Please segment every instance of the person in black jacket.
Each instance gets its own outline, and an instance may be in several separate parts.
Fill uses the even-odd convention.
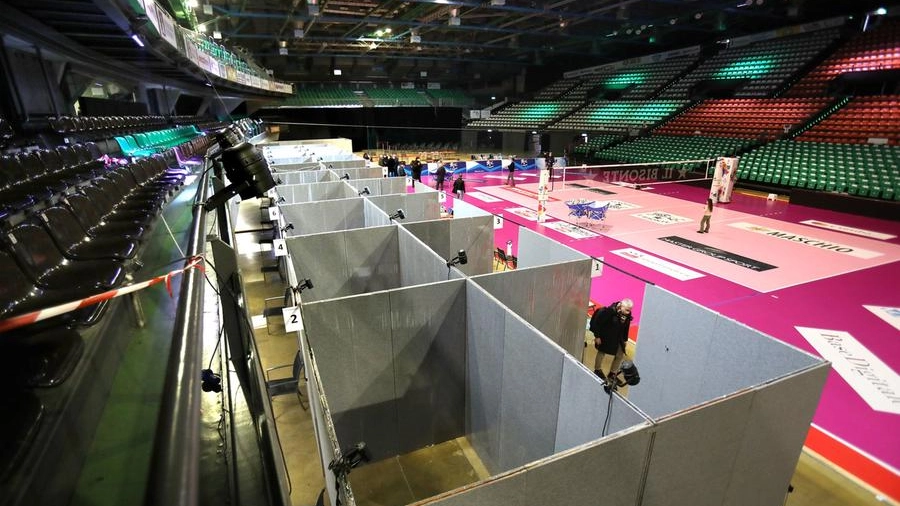
[[[453,183],[453,190],[457,198],[463,201],[465,190],[465,182],[462,174],[459,174]]]
[[[627,342],[632,316],[633,301],[627,298],[594,312],[591,318],[589,328],[594,336],[594,345],[597,350],[597,355],[594,366],[594,372],[602,378],[606,376],[601,372],[601,364],[605,355],[614,355],[609,374],[613,374],[617,371],[625,355],[625,346]]]

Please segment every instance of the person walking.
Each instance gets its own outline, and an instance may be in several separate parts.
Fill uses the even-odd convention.
[[[454,181],[453,186],[453,190],[457,198],[463,201],[465,190],[465,182],[462,175],[460,173]]]
[[[515,185],[515,180],[514,176],[515,168],[515,161],[514,157],[511,157],[510,163],[508,167],[507,185],[514,187]]]
[[[708,197],[706,205],[704,209],[704,213],[702,218],[700,222],[700,229],[696,232],[701,233],[707,233],[709,232],[711,216],[713,211],[713,200]]]
[[[595,311],[591,318],[589,328],[594,336],[594,346],[597,351],[594,366],[594,371],[597,376],[604,378],[611,374],[615,374],[625,356],[625,348],[632,319],[633,300],[625,298],[618,302],[613,303],[604,308]],[[613,360],[608,373],[604,374],[601,369],[601,364],[605,355],[613,355]]]
[[[442,161],[440,161],[436,170],[435,175],[435,189],[442,191],[444,190],[444,183],[446,175],[446,169]]]

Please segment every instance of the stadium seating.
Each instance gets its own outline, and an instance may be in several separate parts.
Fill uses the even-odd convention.
[[[491,117],[471,121],[467,126],[471,128],[490,128],[505,129],[503,128],[530,130],[543,127],[556,121],[579,106],[580,102],[568,101],[524,101],[511,105],[496,112]]]
[[[595,153],[596,157],[605,160],[627,163],[643,163],[688,160],[701,160],[732,155],[754,142],[750,139],[697,136],[693,137],[683,136],[675,136],[653,135],[624,143]]]
[[[687,101],[665,100],[655,100],[651,101],[600,101],[594,102],[549,127],[553,130],[564,130],[614,132],[626,132],[630,129],[638,129],[652,126],[687,104]]]
[[[702,63],[685,77],[679,80],[672,86],[663,91],[660,98],[688,98],[693,86],[703,81],[712,80],[735,80],[738,85],[734,97],[767,97],[784,85],[786,81],[830,45],[840,35],[837,27],[793,36],[774,38],[737,47],[729,47]]]
[[[655,133],[665,135],[693,135],[698,132],[705,136],[713,136],[774,139],[785,134],[785,126],[789,129],[802,124],[829,102],[825,97],[816,99],[720,99],[708,100],[692,108],[658,129]]]
[[[415,89],[393,88],[370,88],[365,90],[365,93],[375,107],[407,107],[430,106],[432,105],[428,98],[425,94]]]
[[[860,33],[846,42],[832,55],[808,73],[788,90],[785,95],[791,97],[811,97],[824,95],[830,81],[841,74],[868,71],[896,69],[900,68],[900,19],[892,18],[884,18],[878,26],[866,32]]]
[[[889,144],[894,145],[900,144],[900,96],[875,96],[854,98],[850,102],[798,137],[798,141],[808,141],[846,143],[867,143],[871,139],[882,139]]]
[[[780,140],[754,150],[742,156],[739,168],[739,178],[742,180],[816,190],[842,192],[864,197],[897,200],[900,187],[900,173],[896,170],[900,163],[900,147],[862,144],[842,144]]]

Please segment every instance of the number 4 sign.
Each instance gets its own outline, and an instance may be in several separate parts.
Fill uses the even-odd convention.
[[[294,306],[292,307],[284,307],[282,310],[285,327],[285,332],[297,332],[303,330],[303,325],[299,306]]]
[[[287,256],[286,244],[285,239],[278,238],[273,240],[273,246],[274,252],[276,257],[281,256]]]

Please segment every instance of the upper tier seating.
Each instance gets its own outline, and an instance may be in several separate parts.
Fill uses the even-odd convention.
[[[739,179],[816,190],[846,192],[852,195],[890,200],[900,200],[900,170],[900,146],[885,146],[862,144],[842,144],[780,140],[761,147],[743,155],[739,167]]]
[[[574,149],[575,154],[587,156],[592,156],[598,150],[604,149],[611,144],[622,140],[624,136],[618,135],[592,135],[587,142],[577,145]]]
[[[874,96],[854,98],[842,108],[838,110],[799,136],[796,140],[841,143],[866,143],[871,138],[887,139],[888,143],[892,145],[900,145],[900,96]]]
[[[650,127],[673,113],[685,105],[687,101],[665,100],[654,100],[650,101],[600,101],[594,102],[549,127],[554,130],[570,130],[616,132],[626,132],[630,129]]]
[[[653,136],[641,138],[599,151],[594,155],[598,158],[626,163],[641,163],[686,160],[699,160],[731,155],[751,144],[752,140],[734,138],[697,136],[693,137],[653,135]]]
[[[467,126],[473,128],[480,128],[517,129],[532,130],[538,128],[542,128],[574,110],[581,103],[572,101],[523,101],[504,108],[494,113],[491,117],[472,121]]]
[[[795,36],[766,40],[739,47],[729,47],[701,64],[695,69],[663,92],[659,97],[666,98],[687,98],[693,86],[703,81],[712,80],[749,80],[737,89],[734,96],[739,97],[768,97],[783,85],[785,81],[821,52],[839,36],[839,29],[833,28]]]
[[[785,134],[785,127],[792,127],[803,123],[828,103],[828,98],[817,99],[720,99],[708,100],[692,108],[658,129],[655,133],[665,135],[695,135],[713,136],[773,139]]]
[[[282,106],[299,107],[362,107],[359,97],[353,90],[342,88],[330,87],[332,88],[297,88],[294,96],[288,98],[283,102]]]
[[[364,91],[375,107],[391,107],[430,106],[432,105],[428,98],[422,93],[414,89],[392,88],[371,88]]]
[[[857,35],[846,42],[832,55],[809,72],[784,94],[790,97],[814,97],[824,95],[831,80],[840,75],[846,73],[893,69],[900,69],[900,18],[884,18],[879,26]]]

